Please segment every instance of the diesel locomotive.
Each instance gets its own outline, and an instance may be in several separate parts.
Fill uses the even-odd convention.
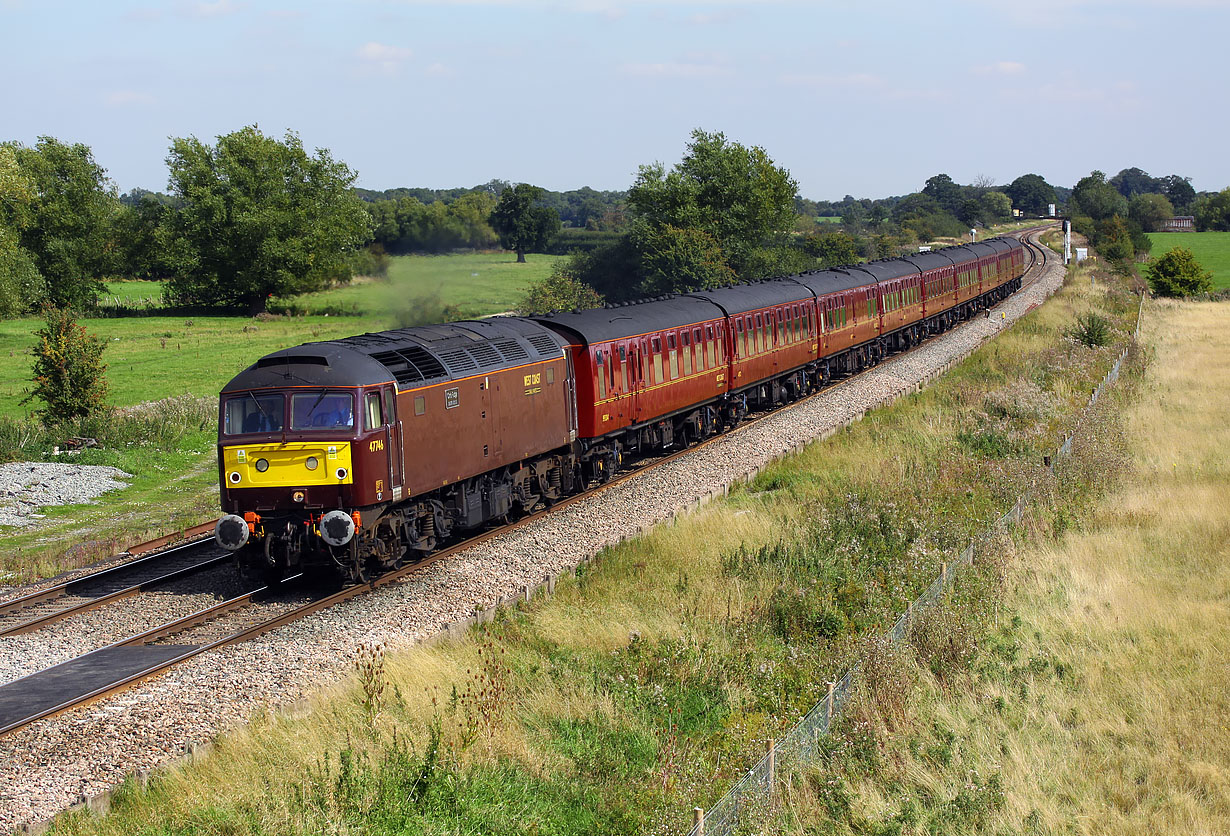
[[[540,317],[503,317],[393,330],[287,348],[261,358],[223,387],[220,400],[218,459],[222,511],[214,536],[246,573],[274,578],[299,570],[328,567],[352,583],[427,555],[450,537],[547,505],[612,477],[625,457],[681,447],[736,425],[749,410],[788,402],[969,318],[1018,289],[1025,267],[1025,247],[1015,239],[999,238],[905,257],[591,310]]]

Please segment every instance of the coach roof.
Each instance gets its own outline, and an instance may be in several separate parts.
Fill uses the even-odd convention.
[[[721,307],[727,314],[735,315],[772,306],[790,303],[812,298],[812,293],[808,288],[791,279],[772,280],[699,291],[688,295],[697,298],[706,299]]]
[[[536,322],[562,333],[575,335],[588,344],[598,343],[695,324],[724,317],[722,310],[707,300],[690,296],[674,296],[660,299],[568,313],[559,313],[535,318]]]

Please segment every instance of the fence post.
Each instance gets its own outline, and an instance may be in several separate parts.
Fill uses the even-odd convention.
[[[941,565],[941,593],[948,586],[948,573],[947,562],[943,562]]]
[[[833,708],[835,681],[829,681],[828,686],[826,700],[826,732],[831,725],[833,713]]]
[[[694,807],[694,833],[698,836],[704,836],[704,810],[700,807]]]
[[[775,739],[769,738],[767,745],[767,790],[770,804],[774,803],[775,791]]]

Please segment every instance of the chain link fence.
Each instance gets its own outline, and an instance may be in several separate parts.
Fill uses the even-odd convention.
[[[831,684],[826,698],[815,706],[779,740],[771,743],[766,754],[743,775],[720,800],[707,811],[695,807],[695,822],[687,836],[732,836],[740,832],[755,831],[758,823],[767,822],[772,812],[772,803],[778,776],[783,771],[796,771],[817,760],[820,753],[821,737],[827,734],[832,723],[849,701],[858,672],[855,666],[840,681]],[[1032,493],[1026,492],[1002,515],[979,535],[949,563],[944,565],[940,574],[894,623],[889,633],[894,642],[903,642],[908,635],[910,623],[918,610],[937,603],[952,584],[959,569],[973,564],[978,543],[988,541],[997,533],[1020,525]],[[1092,393],[1085,409],[1093,407],[1106,389],[1118,380],[1121,367],[1138,336],[1144,300],[1142,295],[1135,331],[1109,371]],[[1073,437],[1069,434],[1055,452],[1055,460],[1071,455]]]

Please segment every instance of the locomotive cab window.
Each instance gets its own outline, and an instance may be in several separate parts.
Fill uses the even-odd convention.
[[[228,435],[269,432],[281,432],[284,418],[284,396],[280,394],[254,395],[250,393],[245,395],[227,399],[224,415],[224,433]]]
[[[382,412],[381,394],[377,392],[370,392],[365,395],[365,414],[364,430],[370,431],[382,426],[384,422]]]
[[[292,395],[291,428],[297,430],[349,429],[354,427],[353,404],[353,396],[349,393],[301,393]]]
[[[425,414],[425,396],[416,396],[414,399],[414,415],[419,416]]]

